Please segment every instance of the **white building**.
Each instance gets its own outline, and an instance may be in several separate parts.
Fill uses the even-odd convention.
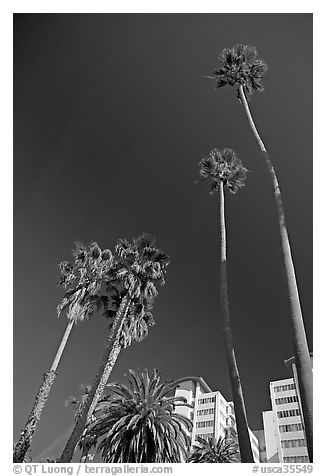
[[[201,377],[189,377],[189,380],[182,382],[175,392],[175,396],[181,396],[185,397],[188,404],[192,405],[192,408],[181,406],[176,408],[177,412],[189,418],[193,424],[193,428],[191,438],[192,445],[194,445],[197,437],[207,438],[209,436],[214,436],[217,440],[220,436],[224,437],[227,430],[236,437],[236,425],[233,406],[233,402],[228,402],[219,391],[213,391]],[[258,440],[249,428],[254,461],[259,463],[259,455]]]
[[[272,410],[263,412],[263,419],[266,449],[266,458],[267,462],[293,463],[300,463],[309,462],[308,454],[304,430],[304,423],[302,415],[300,395],[298,388],[296,368],[295,369],[294,357],[285,361],[294,378],[286,379],[270,382],[270,394]]]

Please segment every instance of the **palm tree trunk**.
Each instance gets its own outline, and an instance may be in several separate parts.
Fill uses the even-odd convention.
[[[43,375],[43,381],[37,394],[35,400],[33,407],[24,428],[20,434],[20,438],[14,448],[13,457],[13,463],[22,463],[31,444],[32,438],[36,429],[37,424],[40,419],[42,411],[47,401],[53,384],[57,374],[56,371],[65,347],[74,323],[74,321],[70,320],[67,326],[59,347],[50,369],[51,370]]]
[[[99,367],[94,379],[88,396],[81,410],[72,432],[58,461],[60,463],[67,463],[71,462],[76,446],[79,441],[86,426],[91,420],[93,412],[97,404],[103,393],[108,380],[120,352],[121,348],[119,341],[120,337],[120,333],[124,322],[124,319],[129,309],[131,302],[130,294],[127,294],[122,300],[121,304],[112,325],[112,329],[108,340],[108,344],[105,350]]]
[[[220,222],[221,244],[220,284],[220,293],[223,321],[223,330],[224,342],[230,378],[231,384],[236,422],[241,459],[241,463],[250,463],[254,462],[249,433],[244,399],[242,389],[233,343],[228,296],[227,273],[226,240],[226,231],[224,209],[224,194],[223,181],[220,181]]]
[[[289,315],[292,334],[292,340],[299,385],[306,438],[310,462],[313,462],[313,378],[311,361],[306,336],[302,315],[300,302],[296,279],[295,272],[287,230],[280,188],[275,171],[263,142],[255,126],[242,86],[240,86],[240,96],[253,134],[258,144],[268,169],[272,182],[275,202],[277,213],[284,272],[289,310]]]

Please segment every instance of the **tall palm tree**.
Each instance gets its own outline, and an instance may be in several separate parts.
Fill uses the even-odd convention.
[[[108,273],[113,263],[113,257],[110,250],[104,250],[103,252],[95,241],[86,247],[80,243],[76,243],[73,252],[74,260],[73,264],[66,261],[60,263],[61,278],[58,284],[62,286],[66,289],[65,295],[57,308],[58,316],[65,310],[68,320],[68,324],[65,331],[56,354],[49,371],[43,374],[43,381],[35,398],[35,401],[26,423],[20,435],[19,440],[14,447],[13,460],[15,463],[24,461],[26,453],[30,446],[37,424],[40,419],[42,411],[48,399],[52,386],[57,375],[57,369],[72,329],[73,325],[90,317],[94,312],[98,310],[105,301],[106,297],[99,294],[103,283],[103,276]]]
[[[112,383],[108,385],[109,393],[108,399],[100,404],[96,420],[87,427],[87,435],[99,441],[97,451],[102,453],[102,460],[107,463],[179,463],[186,459],[190,445],[190,434],[192,427],[191,421],[187,418],[174,412],[176,406],[189,406],[184,397],[167,396],[175,387],[173,381],[161,382],[159,371],[154,370],[150,377],[147,371],[138,375],[133,370],[129,370],[128,386],[118,383]]]
[[[224,202],[224,189],[225,185],[234,195],[245,183],[247,169],[243,167],[242,163],[233,150],[226,148],[221,151],[214,149],[209,153],[208,157],[203,158],[200,162],[200,175],[202,179],[211,181],[211,187],[210,194],[219,191],[220,197],[220,241],[221,251],[220,274],[220,294],[223,322],[223,336],[232,390],[237,429],[242,462],[254,462],[251,445],[244,400],[240,378],[235,353],[231,327],[228,294],[227,271],[227,260],[226,251],[227,247]]]
[[[132,344],[132,342],[140,342],[148,335],[149,327],[155,325],[155,323],[152,312],[153,306],[153,299],[147,299],[143,296],[134,299],[124,320],[119,339],[121,348],[126,348]],[[94,445],[94,438],[82,436],[79,442],[79,446],[82,451],[81,458],[81,462],[92,461],[94,456],[91,452],[91,449]],[[107,313],[108,317],[118,309],[124,294],[116,291],[112,304],[112,308]],[[88,423],[94,419],[92,414],[89,410],[88,417]],[[80,412],[82,408],[82,405],[78,405],[78,411]],[[85,398],[82,402],[83,404],[86,400],[86,395]],[[89,393],[90,387],[91,386],[87,387]],[[72,402],[75,403],[76,399]],[[78,415],[76,420],[78,420]]]
[[[149,301],[155,298],[158,293],[156,284],[164,284],[164,277],[169,260],[167,256],[156,247],[155,239],[144,233],[130,242],[125,239],[119,239],[116,248],[117,255],[114,274],[117,279],[109,282],[109,290],[118,290],[121,294],[122,298],[110,329],[107,345],[97,372],[92,383],[91,389],[80,416],[60,457],[59,462],[66,463],[71,461],[76,446],[81,437],[87,423],[91,421],[94,410],[99,400],[102,396],[107,383],[123,345],[129,341],[122,335],[126,325],[125,321],[132,308],[142,297]]]
[[[188,459],[188,463],[240,463],[240,457],[238,445],[235,440],[228,438],[224,438],[220,436],[218,440],[210,435],[207,440],[198,436],[197,439],[198,443],[194,445],[193,451]]]
[[[263,90],[262,77],[267,69],[266,63],[258,58],[256,47],[239,44],[231,48],[224,49],[218,59],[218,67],[210,76],[217,82],[217,89],[226,85],[236,86],[238,98],[243,105],[252,132],[261,152],[262,157],[268,169],[271,179],[277,213],[281,248],[289,311],[289,316],[292,333],[292,340],[298,376],[305,430],[310,461],[313,461],[313,378],[311,361],[306,337],[294,267],[287,230],[281,193],[276,173],[268,153],[256,127],[248,105],[247,96],[253,92]]]

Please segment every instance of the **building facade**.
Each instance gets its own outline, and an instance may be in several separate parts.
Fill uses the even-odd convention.
[[[266,463],[267,461],[266,450],[266,446],[265,435],[264,430],[260,429],[262,430],[253,430],[253,432],[256,437],[258,441],[259,448],[259,452],[260,462],[262,463]]]
[[[270,394],[272,410],[263,412],[263,418],[266,452],[266,462],[293,463],[300,463],[309,462],[307,447],[304,430],[304,421],[302,415],[300,393],[298,387],[297,375],[294,358],[291,358],[284,362],[292,374],[292,378],[270,382]]]
[[[220,436],[224,437],[227,431],[235,437],[237,437],[235,416],[234,413],[233,402],[228,402],[219,391],[213,391],[201,377],[191,377],[177,388],[175,392],[175,396],[183,396],[191,407],[181,406],[176,408],[177,412],[189,418],[193,424],[193,428],[191,436],[191,444],[194,445],[198,436],[204,438],[208,438],[208,436],[213,436],[218,440]],[[253,453],[254,461],[259,463],[259,446],[257,438],[249,428],[249,431]]]

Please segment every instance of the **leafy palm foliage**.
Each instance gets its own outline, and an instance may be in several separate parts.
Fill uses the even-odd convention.
[[[125,348],[129,346],[135,341],[140,342],[148,335],[149,327],[155,325],[155,323],[152,312],[154,304],[154,298],[149,299],[142,295],[138,297],[134,297],[130,306],[126,314],[120,331],[119,342],[122,348]],[[109,305],[103,314],[110,318],[115,316],[122,302],[123,298],[126,294],[127,290],[119,291],[118,289],[114,289],[111,293]],[[113,322],[108,327],[111,331],[113,327]]]
[[[182,397],[172,397],[168,395],[175,386],[172,381],[168,382],[162,382],[158,371],[154,370],[151,376],[146,372],[139,374],[129,369],[128,386],[118,383],[108,384],[109,394],[106,401],[102,401],[97,407],[96,418],[95,422],[89,425],[86,432],[86,438],[96,438],[99,442],[97,451],[101,452],[103,461],[109,463],[177,463],[186,458],[190,443],[189,433],[192,427],[191,421],[183,416],[173,412],[177,405],[187,406],[186,400]]]
[[[88,247],[78,242],[73,250],[73,255],[75,259],[73,263],[66,261],[61,262],[59,266],[61,277],[58,284],[66,289],[65,295],[57,308],[58,316],[65,310],[68,319],[76,321],[81,321],[88,318],[103,305],[107,304],[107,298],[103,293],[105,283],[108,288],[108,283],[113,276],[114,264],[114,258],[112,253],[108,248],[102,251],[96,242],[91,243]]]
[[[210,435],[207,440],[201,437],[197,437],[197,441],[198,443],[194,445],[194,448],[188,460],[189,463],[240,463],[240,457],[238,445],[233,439],[227,438],[223,438],[220,436],[218,440]]]
[[[264,74],[267,70],[267,66],[265,62],[257,57],[257,50],[255,47],[242,44],[237,44],[231,48],[227,48],[222,51],[218,58],[218,66],[209,77],[215,80],[217,84],[216,87],[220,88],[227,85],[231,86],[238,85],[242,85],[246,94],[250,95],[255,91],[263,91],[264,89],[261,81]]]
[[[167,255],[157,248],[155,238],[144,233],[129,242],[125,239],[119,239],[115,248],[117,256],[114,273],[115,277],[109,284],[111,291],[111,306],[115,304],[117,308],[107,312],[116,313],[115,318],[111,326],[111,343],[107,350],[109,355],[107,361],[111,360],[114,364],[121,349],[130,345],[134,340],[141,341],[148,333],[148,327],[154,324],[152,313],[154,299],[158,294],[157,284],[164,285],[166,269],[169,263],[169,259]],[[106,363],[102,374],[101,381],[96,391],[92,404],[93,411],[96,404],[101,397],[111,371],[111,364]],[[119,313],[123,306],[125,300],[125,311]]]
[[[107,302],[106,315],[113,318],[107,345],[87,399],[81,412],[78,420],[60,458],[59,462],[71,462],[74,450],[84,431],[86,424],[91,422],[93,413],[97,404],[103,396],[106,385],[121,349],[129,345],[135,340],[141,341],[148,334],[148,327],[154,324],[151,312],[154,299],[158,293],[157,284],[164,284],[164,278],[169,260],[168,256],[156,247],[155,239],[144,233],[130,242],[125,239],[118,240],[116,247],[116,257],[111,270],[107,290],[110,294],[110,298]]]
[[[166,268],[169,263],[169,257],[157,248],[155,238],[145,233],[141,235],[129,242],[125,239],[119,239],[115,248],[117,255],[117,278],[125,290],[133,288],[133,295],[137,298],[142,295],[147,299],[155,298],[158,293],[156,283],[165,284],[164,276],[166,272]]]
[[[199,162],[200,170],[200,175],[203,180],[207,179],[211,181],[211,188],[210,193],[213,193],[219,190],[220,182],[221,182],[228,187],[231,193],[235,194],[239,189],[245,185],[246,175],[248,171],[242,164],[241,160],[237,156],[235,152],[230,148],[226,148],[220,151],[215,148],[210,152],[208,156],[204,158]]]

